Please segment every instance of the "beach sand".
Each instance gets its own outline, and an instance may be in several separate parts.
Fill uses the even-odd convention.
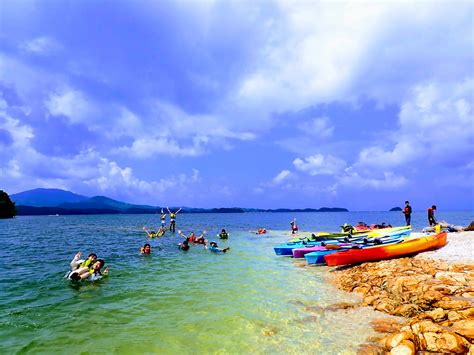
[[[449,263],[461,262],[466,263],[474,263],[474,231],[465,231],[463,232],[448,233],[447,238],[448,242],[447,245],[440,249],[418,254],[417,257],[426,258],[431,258],[437,260],[443,260]],[[412,236],[422,236],[422,233],[412,233]]]

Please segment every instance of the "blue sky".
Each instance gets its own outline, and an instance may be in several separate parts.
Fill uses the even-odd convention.
[[[440,210],[474,209],[474,121],[473,117],[474,69],[474,6],[469,2],[416,2],[172,1],[6,1],[0,7],[0,188],[11,194],[38,187],[63,188],[86,196],[103,195],[129,202],[202,207],[307,207],[340,206],[355,210],[386,210],[409,199],[415,209],[424,209],[435,202]]]

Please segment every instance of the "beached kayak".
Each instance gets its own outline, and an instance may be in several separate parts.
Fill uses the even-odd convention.
[[[411,231],[411,226],[401,226],[399,227],[393,227],[378,229],[359,231],[354,231],[352,234],[348,233],[339,233],[319,232],[311,234],[311,236],[297,237],[293,238],[288,242],[297,242],[302,240],[318,242],[316,241],[324,241],[334,239],[352,238],[357,237],[375,238],[382,235],[393,234],[391,233],[396,232]]]
[[[307,253],[304,254],[307,264],[325,265],[326,263],[323,256],[346,250],[357,249],[357,250],[374,247],[376,245],[386,245],[400,243],[408,237],[403,235],[399,235],[397,236],[388,236],[384,238],[376,239],[373,241],[360,244],[354,244],[354,243],[346,245],[340,244],[335,245],[336,247],[329,245],[326,247]],[[339,247],[339,249],[336,248]],[[295,250],[292,251],[295,252]]]
[[[406,237],[410,235],[411,231],[411,227],[405,227],[403,228],[392,228],[388,231],[382,232],[382,230],[370,232],[369,234],[362,234],[357,236],[353,236],[350,238],[346,237],[345,239],[330,239],[322,241],[294,242],[283,243],[273,248],[276,254],[276,255],[289,256],[293,256],[293,249],[305,248],[305,250],[307,246],[320,246],[326,244],[337,244],[346,243],[365,244],[369,244],[372,239],[375,244],[377,238],[382,240],[387,238]]]
[[[376,246],[362,249],[352,249],[329,254],[324,256],[324,258],[328,266],[334,266],[359,263],[370,261],[375,261],[400,257],[440,248],[447,244],[447,234],[444,232],[435,235],[431,235],[417,238],[409,239],[397,244]]]

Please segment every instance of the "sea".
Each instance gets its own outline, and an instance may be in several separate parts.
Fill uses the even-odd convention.
[[[384,316],[368,308],[337,310],[328,307],[335,303],[360,301],[359,296],[339,291],[330,281],[332,270],[327,267],[306,266],[304,261],[275,256],[273,246],[289,239],[290,222],[294,217],[302,231],[339,231],[342,224],[359,222],[404,225],[402,212],[329,212],[319,213],[178,214],[177,227],[185,233],[207,231],[206,237],[231,250],[224,254],[213,254],[198,244],[186,252],[178,250],[177,245],[183,238],[176,233],[167,232],[164,237],[149,239],[141,228],[157,229],[160,215],[22,216],[0,222],[0,354],[28,353],[63,354],[103,353],[134,354],[226,354],[309,353],[314,354],[355,353],[359,345],[375,334],[370,325],[371,320]],[[72,283],[64,278],[71,260],[79,250],[85,255],[94,252],[111,268],[109,276],[97,282]],[[474,218],[474,211],[448,212],[437,211],[437,218],[458,225],[468,225]],[[420,231],[427,223],[425,212],[413,212],[412,219],[414,231]],[[140,255],[139,247],[148,242],[152,245],[152,255]],[[229,239],[221,241],[216,236],[223,227],[230,233]],[[260,227],[270,230],[265,236],[250,233]]]

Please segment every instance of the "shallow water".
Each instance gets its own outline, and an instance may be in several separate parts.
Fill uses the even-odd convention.
[[[185,253],[177,250],[176,245],[182,238],[171,233],[160,239],[148,239],[140,227],[159,224],[159,215],[55,216],[23,217],[0,221],[0,353],[80,353],[84,352],[147,353],[320,353],[353,352],[372,332],[366,324],[376,313],[364,308],[348,311],[324,312],[323,307],[339,301],[355,301],[357,296],[344,293],[327,284],[328,267],[305,267],[304,262],[273,255],[273,246],[289,237],[280,230],[287,229],[293,215],[282,213],[248,213],[244,214],[183,214],[178,216],[178,227],[187,232],[206,228],[211,239],[224,226],[230,231],[230,240],[218,241],[221,247],[231,246],[230,252],[223,255],[213,254],[196,245]],[[354,223],[359,220],[400,224],[404,218],[397,213],[305,213],[296,215],[302,230],[335,230],[344,222]],[[93,251],[105,259],[111,270],[110,276],[97,283],[75,286],[63,279],[73,255],[79,250],[86,254]],[[453,212],[446,220],[455,224],[468,224],[473,218],[473,212]],[[139,256],[138,249],[144,242],[150,242],[153,250],[150,256]],[[247,231],[261,226],[273,231],[267,236],[258,236]],[[424,214],[413,218],[415,226],[419,219],[421,229],[425,218]]]

